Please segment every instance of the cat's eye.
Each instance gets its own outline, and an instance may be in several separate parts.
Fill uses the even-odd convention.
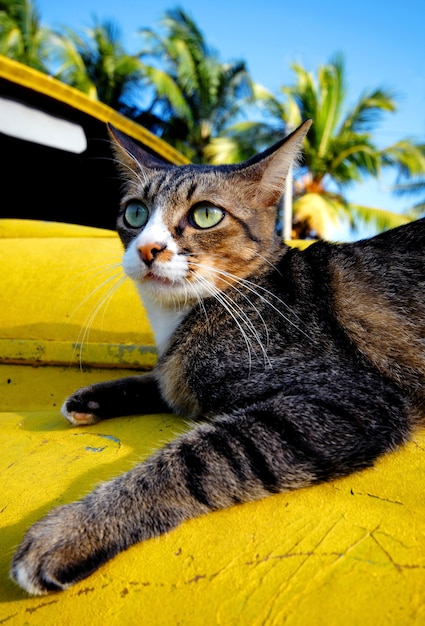
[[[193,208],[190,214],[190,223],[197,228],[203,229],[207,229],[215,226],[221,222],[225,215],[225,211],[218,207],[206,203],[197,205]]]
[[[138,201],[130,201],[124,211],[124,219],[127,225],[133,228],[142,228],[147,223],[149,216],[149,211],[145,205]]]

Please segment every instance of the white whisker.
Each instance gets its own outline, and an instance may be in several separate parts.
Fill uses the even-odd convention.
[[[140,184],[145,185],[148,179],[147,175],[145,171],[132,153],[121,145],[119,149],[124,151],[127,155],[134,163],[134,168],[129,165],[119,158],[115,158],[111,159],[118,167],[123,173],[126,169],[130,174],[130,178],[135,175]],[[115,142],[111,142],[112,150],[117,150]]]
[[[77,338],[73,354],[72,360],[74,359],[77,349],[79,349],[79,363],[81,369],[83,361],[82,355],[84,344],[88,342],[91,328],[95,319],[102,307],[105,307],[103,313],[103,320],[106,313],[106,308],[117,289],[127,280],[127,276],[122,273],[116,273],[104,281],[99,285],[89,294],[83,300],[76,308],[73,314],[86,302],[102,289],[105,286],[109,285],[108,291],[103,296],[93,309],[87,316],[84,321],[81,329]],[[110,284],[113,280],[114,282]]]
[[[112,281],[123,275],[122,271],[121,271],[109,276],[105,280],[100,283],[81,301],[79,303],[73,310],[70,316],[72,318],[85,303],[93,297],[96,293],[107,285]]]
[[[278,270],[276,265],[271,262],[271,261],[259,253],[257,251],[256,255],[260,258],[268,265],[277,273],[280,275],[281,275],[280,271]]]
[[[312,340],[310,336],[276,306],[261,293],[262,292],[273,298],[279,303],[284,306],[287,311],[296,318],[300,325],[304,323],[285,301],[269,290],[258,284],[243,278],[241,278],[224,270],[205,265],[201,263],[192,262],[195,266],[205,269],[210,272],[214,273],[222,279],[227,284],[239,293],[253,306],[249,299],[238,289],[238,285],[244,286],[249,292],[257,296],[259,299],[267,304],[283,318],[287,322],[306,337]]]
[[[232,282],[221,277],[222,281],[226,284],[233,288],[236,292],[240,294],[242,298],[246,301],[255,312],[261,321],[265,331],[266,335],[266,346],[270,345],[269,344],[269,334],[267,325],[262,315],[258,309],[252,303],[246,295],[235,285],[234,281]],[[228,301],[232,302],[232,305],[237,307],[237,308],[241,313],[244,320],[247,325],[255,338],[261,347],[262,351],[266,356],[266,352],[264,348],[261,340],[257,330],[254,325],[248,317],[246,313],[243,308],[232,300],[225,292],[221,292],[227,299]]]
[[[232,309],[229,299],[224,297],[223,293],[219,290],[204,277],[198,277],[199,282],[201,282],[206,289],[223,307],[229,314],[233,319],[241,333],[244,340],[246,344],[248,352],[249,364],[249,371],[251,371],[252,365],[252,357],[251,346],[250,341],[240,322],[238,320]]]
[[[237,303],[232,300],[226,292],[220,290],[207,280],[205,277],[202,276],[197,279],[201,280],[203,285],[208,288],[209,291],[229,313],[237,324],[243,336],[248,348],[251,370],[252,359],[251,355],[252,349],[252,344],[242,325],[245,325],[249,333],[259,346],[264,358],[265,364],[271,367],[266,348],[257,329],[243,308]],[[263,324],[267,338],[266,345],[268,345],[268,331],[266,323],[258,310],[254,307],[257,314]]]

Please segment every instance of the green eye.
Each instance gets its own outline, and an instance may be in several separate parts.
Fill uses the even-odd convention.
[[[124,212],[124,219],[128,226],[135,228],[142,228],[147,223],[149,216],[149,212],[146,206],[144,206],[141,202],[131,201],[127,206]]]
[[[190,215],[190,220],[193,226],[203,229],[207,229],[215,226],[222,221],[225,215],[225,211],[221,208],[206,204],[202,204],[195,207],[192,211]]]

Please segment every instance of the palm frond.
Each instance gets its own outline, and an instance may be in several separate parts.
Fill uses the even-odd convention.
[[[363,92],[352,108],[348,110],[343,121],[341,130],[349,133],[360,134],[370,133],[381,120],[385,112],[394,112],[396,109],[395,95],[391,90],[382,88]]]
[[[187,102],[181,89],[174,79],[167,72],[151,66],[145,66],[144,72],[148,83],[154,86],[157,94],[157,98],[165,98],[171,105],[176,115],[178,115],[186,119],[191,119],[191,112]]]
[[[405,182],[396,184],[392,188],[393,193],[398,196],[408,196],[415,195],[421,193],[425,195],[425,177],[417,177],[419,178],[412,177]]]
[[[231,163],[238,163],[246,160],[276,142],[279,138],[284,136],[284,129],[277,127],[273,129],[267,123],[252,121],[242,121],[228,127],[223,135],[212,138],[209,144],[205,149],[205,155],[207,162],[212,164]]]
[[[371,226],[379,232],[394,228],[410,222],[414,219],[406,213],[397,213],[379,208],[371,207],[350,203],[348,206],[352,217],[352,228],[355,232],[359,223],[367,226]]]
[[[328,239],[340,223],[342,219],[347,218],[345,204],[327,194],[321,194],[320,193],[306,193],[295,199],[293,206],[294,218],[294,222],[308,223],[308,230],[312,232],[315,237],[322,239]]]
[[[407,213],[413,220],[420,219],[420,218],[425,217],[425,202],[420,202],[408,209]]]
[[[425,176],[425,146],[406,139],[403,139],[387,147],[382,153],[382,157],[385,164],[396,167],[399,174],[399,181],[406,177],[408,179],[412,176]]]

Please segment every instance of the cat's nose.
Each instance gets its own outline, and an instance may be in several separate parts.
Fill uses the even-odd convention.
[[[158,254],[162,251],[166,249],[166,245],[161,243],[149,243],[142,245],[138,247],[138,252],[140,257],[147,266],[150,267]]]

